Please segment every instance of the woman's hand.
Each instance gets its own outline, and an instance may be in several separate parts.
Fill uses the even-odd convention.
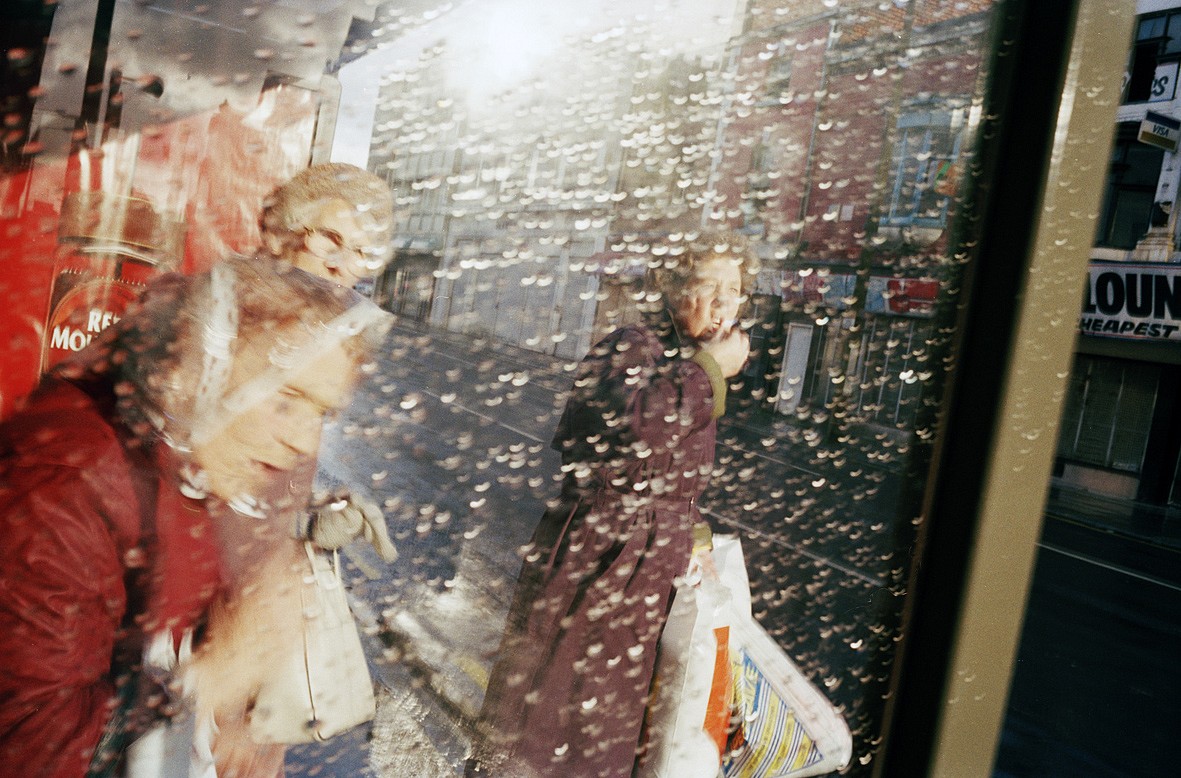
[[[232,716],[217,720],[217,731],[213,741],[213,752],[218,778],[278,778],[282,775],[286,746],[282,744],[263,744],[254,742],[250,736],[248,719],[241,716]]]
[[[720,332],[708,341],[702,341],[698,344],[701,349],[712,356],[721,369],[724,377],[729,378],[739,373],[749,357],[750,351],[749,335],[737,326],[733,326]]]
[[[389,536],[382,511],[377,504],[358,495],[351,494],[319,509],[313,514],[309,532],[310,540],[324,550],[335,550],[362,536],[373,545],[384,561],[392,562],[397,559],[397,551]]]
[[[701,549],[693,552],[689,566],[690,576],[697,572],[702,580],[720,581],[720,577],[710,549]]]

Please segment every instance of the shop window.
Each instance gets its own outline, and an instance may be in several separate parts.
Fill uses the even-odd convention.
[[[1139,123],[1129,122],[1119,126],[1113,147],[1106,191],[1095,243],[1100,246],[1125,249],[1132,249],[1153,223],[1155,193],[1163,158],[1163,150],[1136,140]]]
[[[1157,392],[1160,368],[1153,364],[1080,356],[1069,383],[1057,455],[1062,459],[1086,465],[1132,473],[1140,473],[1148,440]]]
[[[905,112],[899,116],[891,170],[892,183],[886,214],[882,220],[883,226],[906,226],[942,228],[946,223],[951,194],[950,185],[954,179],[954,168],[960,152],[960,129],[963,124],[963,111],[938,107],[925,107]]]
[[[685,504],[699,504],[720,534],[742,535],[752,572],[748,608],[799,682],[813,684],[831,716],[806,735],[828,761],[809,773],[896,774],[880,766],[898,693],[895,653],[904,639],[920,563],[937,555],[944,512],[926,513],[942,444],[932,423],[962,372],[959,310],[988,310],[996,344],[1007,343],[1009,311],[976,303],[975,272],[1017,277],[1021,249],[977,254],[990,214],[973,214],[942,243],[878,242],[877,225],[953,228],[956,171],[982,139],[1000,164],[1011,122],[1035,142],[1043,132],[990,96],[993,54],[991,3],[941,4],[937,17],[922,3],[748,3],[610,4],[577,14],[492,2],[212,4],[125,3],[61,0],[48,41],[41,83],[20,83],[4,143],[22,143],[34,176],[0,183],[0,215],[20,217],[0,242],[8,362],[20,355],[31,386],[56,268],[53,260],[79,243],[55,219],[68,195],[102,193],[148,200],[189,226],[189,237],[220,239],[180,269],[195,275],[224,260],[215,250],[255,251],[257,214],[274,186],[312,162],[355,160],[390,180],[398,216],[387,245],[362,247],[316,223],[279,245],[337,263],[352,250],[395,257],[372,294],[398,316],[373,360],[358,368],[355,394],[309,466],[378,509],[401,553],[397,566],[381,567],[363,542],[340,553],[377,679],[402,697],[357,738],[290,754],[290,772],[358,772],[369,757],[378,774],[453,775],[480,731],[472,727],[513,604],[518,571],[538,558],[529,540],[553,501],[584,491],[573,479],[636,455],[638,473],[660,458],[677,468],[602,496],[628,515],[635,499],[660,508],[668,485],[685,481]],[[674,267],[705,230],[741,231],[762,264],[746,309],[680,341],[665,305],[696,319],[689,295],[641,288],[649,270]],[[589,689],[614,685],[614,669],[654,657],[664,603],[630,594],[649,642],[628,644],[637,617],[611,595],[583,634],[603,628],[620,639],[567,650],[539,644],[528,652],[556,666],[555,679]],[[630,774],[636,750],[624,737],[602,733],[624,768],[590,766],[601,721],[645,720],[642,709],[617,716],[613,706],[645,701],[649,678],[576,703],[589,724],[547,753],[545,774]],[[711,462],[681,467],[687,418],[713,423],[697,389],[717,393],[716,376],[670,361],[717,348],[728,339],[732,406],[708,440]],[[652,354],[619,376],[578,371],[597,338],[652,313]],[[209,387],[230,370],[223,296],[210,294],[217,319],[205,326],[193,364],[223,363],[192,401],[197,410],[222,409]],[[615,383],[688,401],[674,413],[617,415]],[[605,433],[576,431],[566,452],[550,446],[573,400]],[[193,450],[169,428],[151,440],[170,467]],[[257,342],[270,370],[303,367],[285,343]],[[663,425],[654,446],[631,446],[632,423]],[[0,398],[7,410],[25,398],[7,363]],[[292,512],[321,507],[331,494],[296,493]],[[259,477],[258,492],[295,490],[295,480]],[[654,536],[645,560],[687,547]],[[987,116],[993,132],[976,137],[968,106]],[[661,383],[674,374],[693,382],[682,396]],[[600,564],[630,564],[611,542]],[[36,68],[10,49],[5,68]],[[213,509],[251,504],[225,492]],[[631,339],[606,349],[624,365]],[[708,247],[724,255],[737,244],[727,235]],[[672,558],[663,571],[685,571],[689,559]],[[751,341],[745,368],[733,346]],[[137,364],[100,354],[104,367]],[[162,472],[162,486],[193,474]],[[143,418],[171,424],[147,404]],[[751,39],[764,47],[748,62]]]
[[[856,346],[849,346],[850,332],[856,325],[855,320],[848,314],[826,322],[821,329],[818,344],[814,349],[811,365],[804,379],[802,399],[809,402],[800,407],[808,410],[832,406],[836,397],[843,396],[851,353],[855,354]]]
[[[1155,102],[1172,100],[1175,95],[1178,69],[1178,61],[1181,57],[1181,12],[1144,16],[1138,24],[1126,77],[1124,102]]]

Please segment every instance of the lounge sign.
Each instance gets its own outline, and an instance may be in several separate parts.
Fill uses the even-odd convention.
[[[1092,263],[1089,267],[1088,280],[1079,327],[1082,334],[1131,339],[1181,341],[1181,266],[1121,263]]]

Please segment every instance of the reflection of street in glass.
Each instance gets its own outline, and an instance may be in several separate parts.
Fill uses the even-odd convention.
[[[500,346],[489,354],[484,343],[471,344],[441,333],[428,337],[403,329],[390,341],[397,358],[383,361],[374,382],[331,435],[322,459],[359,474],[386,473],[376,492],[386,503],[394,538],[404,556],[380,583],[353,574],[376,611],[394,649],[376,662],[378,676],[389,679],[411,667],[421,675],[430,725],[441,728],[438,750],[463,760],[467,743],[466,729],[453,729],[477,712],[521,558],[520,552],[554,487],[559,465],[556,454],[540,442],[554,425],[567,378],[563,362]],[[899,602],[887,593],[892,572],[890,544],[897,476],[864,459],[869,490],[831,493],[819,503],[798,509],[795,520],[805,543],[755,533],[750,569],[772,565],[795,572],[757,599],[756,612],[812,676],[826,682],[828,693],[845,706],[851,725],[864,728],[874,715],[861,696],[868,686],[886,683],[891,642],[885,630],[864,630],[864,623],[887,623]],[[770,446],[766,431],[739,422],[723,428],[718,459],[759,464],[741,482],[731,478],[703,497],[703,509],[720,525],[753,532],[762,516],[780,511],[775,498],[755,497],[810,488],[812,483],[841,478],[828,464],[802,468],[792,463],[806,449],[783,437]],[[487,413],[490,395],[478,388],[524,372],[531,376],[518,395]],[[421,515],[459,510],[478,502],[474,517],[470,508],[438,529],[422,528]],[[451,572],[433,580],[405,556],[439,568],[449,561]],[[826,625],[824,635],[791,627],[799,618]],[[787,604],[791,609],[785,622],[766,617]],[[399,407],[408,396],[418,399],[410,414]],[[375,415],[390,420],[379,427],[366,426]],[[435,485],[443,481],[455,484],[444,495]],[[832,521],[833,514],[848,516],[847,523]]]
[[[383,701],[371,749],[362,730],[290,754],[292,774],[444,774],[461,769],[516,579],[534,523],[556,497],[564,473],[549,443],[581,362],[605,334],[635,326],[654,299],[645,282],[676,262],[682,241],[724,228],[749,240],[762,264],[737,313],[708,298],[683,324],[726,373],[710,390],[725,411],[702,516],[744,538],[758,620],[846,716],[856,738],[851,776],[879,771],[897,689],[896,650],[908,635],[909,606],[941,550],[929,511],[939,486],[931,462],[955,444],[949,381],[962,380],[961,339],[986,330],[1003,350],[1008,299],[979,314],[975,297],[1002,283],[1030,293],[1050,284],[1062,302],[1039,334],[1081,331],[1063,397],[1063,432],[1052,446],[1054,412],[1030,422],[1023,441],[1054,449],[1050,508],[1040,565],[1062,581],[1092,573],[1137,605],[1126,634],[1167,645],[1175,635],[1152,624],[1172,603],[1181,451],[1177,433],[1179,369],[1170,349],[1181,336],[1177,209],[1181,0],[1138,4],[1122,87],[1084,90],[1063,118],[1092,100],[1118,113],[1083,155],[1110,165],[1094,204],[1044,212],[1095,220],[1095,237],[1057,236],[1052,254],[1093,250],[1079,318],[1070,274],[995,273],[987,247],[1010,227],[978,235],[998,175],[1040,192],[1038,159],[995,159],[1000,138],[1035,136],[1034,121],[1004,113],[1008,79],[1031,84],[1057,67],[1007,73],[1029,42],[1004,33],[1028,4],[854,0],[497,0],[180,5],[176,3],[15,3],[0,74],[5,115],[0,157],[0,416],[12,416],[44,370],[118,329],[150,276],[170,267],[195,277],[232,255],[264,251],[367,295],[401,321],[319,453],[322,492],[301,524],[324,546],[340,546]],[[265,514],[272,493],[299,491],[321,429],[307,420],[338,401],[351,368],[329,358],[303,359],[285,343],[257,353],[225,327],[209,326],[208,362],[295,361],[282,401],[237,404],[180,446],[204,478],[185,487],[226,493],[239,513]],[[1034,657],[1019,680],[1037,691],[1013,694],[1017,725],[1006,737],[1021,759],[1058,719],[1037,707],[1041,681],[1089,663]],[[1102,762],[1124,741],[1080,726],[1061,735],[1056,764]],[[1046,608],[1103,610],[1104,592],[1078,585],[1066,593],[1035,588],[1028,620],[1034,636]],[[329,194],[289,209],[278,183],[317,179]],[[1147,718],[1137,743],[1151,739],[1155,700],[1144,699],[1121,719]],[[605,433],[577,445],[609,449],[616,416]],[[1092,170],[1064,155],[1069,178]],[[1100,641],[1081,630],[1070,647]]]

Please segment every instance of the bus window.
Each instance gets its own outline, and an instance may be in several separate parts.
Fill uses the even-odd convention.
[[[46,545],[38,560],[94,549],[93,569],[74,563],[35,565],[23,546],[9,549],[27,598],[3,611],[17,672],[0,703],[0,733],[45,699],[37,678],[69,676],[70,695],[106,703],[67,714],[84,723],[58,740],[29,733],[0,762],[67,758],[92,771],[150,758],[131,746],[124,719],[144,722],[145,741],[225,772],[252,758],[260,775],[676,775],[686,760],[710,775],[920,774],[932,758],[923,718],[966,671],[949,645],[961,603],[980,590],[968,560],[987,501],[981,457],[1020,458],[984,429],[1003,417],[1009,344],[1026,338],[1035,298],[1058,312],[1056,333],[1071,329],[1086,269],[1066,250],[1037,282],[1035,253],[1042,176],[1057,160],[1055,105],[1076,98],[1098,104],[1090,82],[1062,78],[1076,8],[1045,23],[1045,45],[1037,52],[1026,3],[818,0],[16,2],[5,12],[4,143],[0,146],[0,522]],[[1149,12],[1105,195],[1099,177],[1070,212],[1103,213],[1082,329],[1094,336],[1158,337],[1173,319],[1176,288],[1153,248],[1170,244],[1172,102],[1145,97],[1149,62],[1168,81],[1170,56],[1145,47],[1168,38],[1169,13]],[[1156,345],[1129,361],[1109,348],[1081,346],[1074,375],[1051,370],[1041,396],[1075,433],[1060,438],[1054,489],[1176,497],[1175,364]],[[300,673],[376,688],[374,709],[353,711],[309,690],[309,713],[284,730],[272,684],[309,680]],[[306,637],[324,628],[310,613],[342,616],[350,646],[353,621],[365,661],[315,664]],[[69,651],[36,625],[40,614],[79,611],[99,644]],[[1047,337],[1045,365],[1067,362],[1071,344]],[[1044,481],[1020,493],[1037,526]],[[1015,576],[1006,603],[1020,605],[1028,570]],[[47,516],[66,517],[66,531],[39,531]]]

